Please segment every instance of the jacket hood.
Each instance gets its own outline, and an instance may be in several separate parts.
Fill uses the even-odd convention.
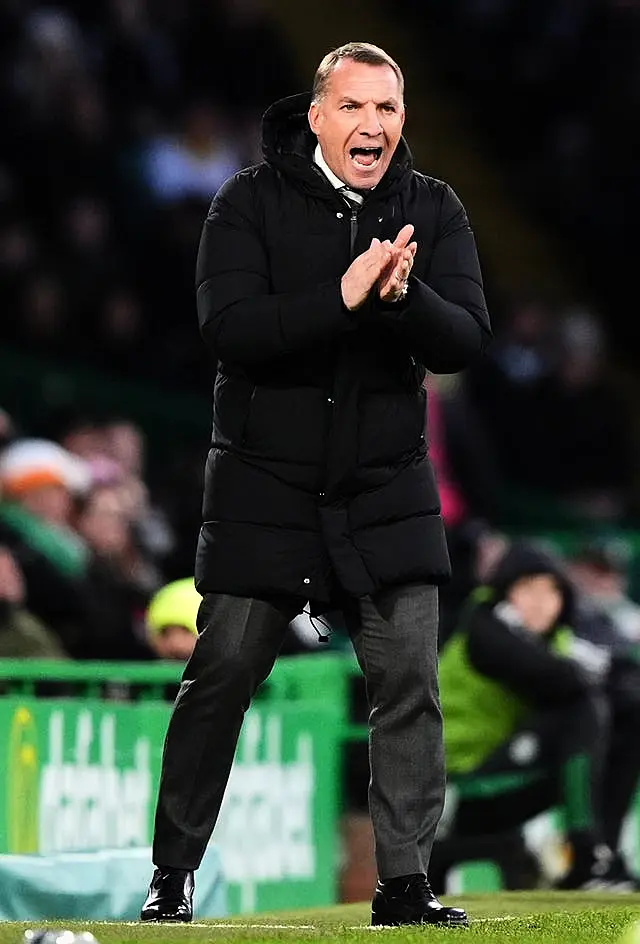
[[[262,149],[265,160],[284,174],[297,180],[299,185],[324,197],[331,194],[333,190],[320,168],[312,161],[317,139],[309,127],[307,114],[311,103],[311,93],[301,93],[277,101],[266,110],[262,122]],[[376,195],[388,196],[403,187],[413,168],[412,156],[405,139],[401,137],[388,169],[376,189]]]
[[[522,577],[544,574],[552,575],[559,584],[564,600],[564,606],[557,623],[572,622],[576,602],[574,589],[559,560],[549,553],[529,542],[515,542],[502,557],[485,583],[485,587],[492,591],[491,598],[494,603],[504,599],[510,587]]]

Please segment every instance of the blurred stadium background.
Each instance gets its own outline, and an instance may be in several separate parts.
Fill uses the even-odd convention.
[[[45,901],[49,866],[78,880],[78,868],[98,898],[108,867],[127,875],[134,911],[147,880],[150,819],[163,728],[185,649],[164,646],[145,614],[160,587],[190,575],[200,519],[201,480],[209,432],[212,375],[197,331],[193,286],[196,245],[211,196],[228,175],[260,158],[260,117],[273,99],[310,87],[315,66],[326,50],[354,38],[381,44],[401,63],[407,79],[407,135],[418,169],[447,180],[462,197],[476,233],[497,338],[486,361],[461,377],[429,378],[433,449],[456,576],[443,599],[443,638],[455,622],[461,602],[512,534],[541,536],[562,555],[588,544],[615,576],[629,636],[640,642],[640,383],[634,226],[640,209],[637,143],[633,131],[640,109],[640,4],[635,0],[327,0],[317,10],[291,0],[0,0],[0,753],[0,799],[0,917],[29,917],[20,888],[36,889],[29,901],[73,914],[73,895],[60,887]],[[305,623],[291,628],[283,668],[258,704],[234,777],[233,800],[219,843],[227,876],[225,904],[216,848],[209,863],[211,912],[367,898],[373,873],[364,802],[367,763],[361,752],[365,701],[336,615],[327,647]],[[298,819],[286,826],[286,810],[250,794],[269,764],[277,787],[287,782]],[[262,811],[271,846],[257,865],[247,838],[251,797]],[[101,900],[94,917],[115,915],[113,904]],[[332,733],[318,733],[323,701]],[[320,776],[331,801],[317,809]]]

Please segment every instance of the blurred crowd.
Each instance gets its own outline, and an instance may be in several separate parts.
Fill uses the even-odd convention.
[[[622,394],[611,383],[606,349],[599,323],[584,309],[556,311],[539,300],[528,299],[515,306],[485,359],[460,377],[431,377],[427,380],[429,448],[439,487],[455,577],[442,591],[441,634],[443,642],[454,630],[465,602],[515,534],[548,535],[569,531],[590,540],[617,541],[627,556],[601,556],[581,584],[625,631],[640,638],[636,604],[638,547],[633,538],[635,455],[634,434]],[[205,442],[198,458],[184,456],[182,479],[156,477],[157,486],[150,489],[144,433],[127,418],[68,420],[50,440],[37,438],[6,413],[0,410],[0,595],[6,620],[9,604],[28,613],[15,633],[0,632],[0,653],[65,655],[82,659],[184,658],[193,642],[195,596],[185,597],[185,626],[191,630],[185,646],[162,648],[158,633],[150,633],[146,611],[155,594],[168,583],[191,577],[199,520]],[[325,628],[301,619],[284,651],[316,651]],[[330,616],[334,647],[346,643],[338,613]]]
[[[0,5],[0,110],[3,119],[0,159],[0,305],[3,312],[2,337],[71,361],[76,359],[180,386],[202,383],[206,373],[197,333],[192,330],[194,258],[203,218],[213,193],[225,178],[258,156],[260,115],[270,102],[297,89],[289,49],[257,0],[98,0],[91,3],[68,0],[48,4],[27,0],[1,0]]]
[[[81,660],[173,660],[184,663],[193,649],[197,633],[196,620],[200,599],[192,576],[199,525],[204,459],[192,471],[185,455],[183,480],[165,481],[156,494],[148,485],[145,439],[142,430],[128,419],[72,420],[60,429],[57,439],[43,439],[25,433],[8,413],[0,408],[0,658],[69,658]],[[282,650],[286,655],[314,651],[329,629],[325,621],[302,614],[293,621]]]
[[[5,437],[0,457],[0,652],[4,656],[66,656],[82,659],[148,659],[154,655],[147,641],[144,617],[149,600],[163,582],[162,564],[173,548],[174,535],[166,514],[151,502],[144,481],[143,439],[139,430],[128,421],[114,420],[101,426],[86,424],[69,428],[58,442],[19,435],[8,415],[0,413],[0,436]]]
[[[635,248],[625,232],[640,210],[640,181],[637,173],[638,145],[630,117],[640,112],[640,4],[635,0],[422,0],[400,0],[413,22],[422,22],[428,54],[468,107],[464,114],[511,188],[512,197],[548,224],[549,230],[564,237],[567,259],[596,293],[599,303],[608,305],[621,357],[629,353],[625,346],[634,337],[626,311],[634,294]]]

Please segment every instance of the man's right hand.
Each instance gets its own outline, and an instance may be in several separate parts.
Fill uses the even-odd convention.
[[[341,282],[341,292],[345,306],[351,311],[355,311],[363,305],[369,293],[379,278],[391,258],[391,248],[374,237],[369,248],[355,259],[343,276]]]

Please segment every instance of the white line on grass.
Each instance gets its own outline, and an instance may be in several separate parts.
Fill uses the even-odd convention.
[[[316,926],[312,925],[294,924],[248,923],[231,922],[225,923],[212,919],[207,922],[183,922],[167,921],[161,922],[157,921],[151,922],[130,921],[126,922],[90,922],[93,924],[103,924],[108,926],[115,923],[127,926],[153,926],[158,925],[175,927],[219,928],[261,929],[306,930],[317,930]]]
[[[305,924],[244,923],[238,922],[223,922],[213,919],[208,922],[191,922],[187,923],[175,922],[148,922],[148,924],[176,927],[208,928],[266,930],[316,931],[321,929],[317,926]],[[533,915],[508,915],[486,918],[470,919],[470,924],[497,923],[536,917]],[[370,931],[375,932],[393,929],[393,926],[354,925],[356,926],[346,926],[346,930]],[[145,923],[137,921],[117,922],[127,926],[140,926]],[[96,924],[109,924],[112,922],[92,922]]]

